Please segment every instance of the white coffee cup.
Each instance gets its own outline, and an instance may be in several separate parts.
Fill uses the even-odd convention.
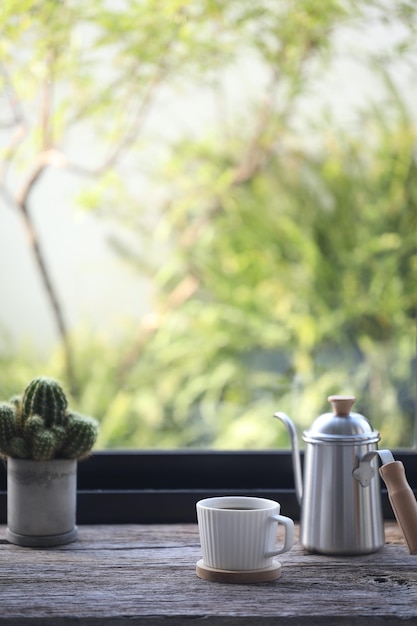
[[[256,570],[270,567],[272,563],[272,558],[291,549],[294,541],[294,523],[290,518],[280,515],[280,504],[272,500],[257,497],[237,496],[223,496],[208,498],[197,502],[197,517],[204,565],[214,569],[240,571]],[[285,527],[285,536],[283,546],[279,548],[275,546],[278,522]]]

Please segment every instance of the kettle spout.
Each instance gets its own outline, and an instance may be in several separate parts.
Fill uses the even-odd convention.
[[[294,478],[296,494],[298,502],[301,507],[302,501],[303,490],[300,457],[297,433],[294,425],[291,419],[284,412],[276,412],[273,416],[283,422],[286,426],[290,435],[291,441]]]

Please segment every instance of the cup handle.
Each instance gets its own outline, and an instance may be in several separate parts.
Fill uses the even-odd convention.
[[[284,544],[282,548],[276,550],[270,551],[265,553],[265,558],[272,557],[283,553],[289,551],[292,547],[294,543],[294,524],[293,520],[287,517],[280,515],[273,515],[270,519],[277,522],[282,524],[285,528],[285,535]]]

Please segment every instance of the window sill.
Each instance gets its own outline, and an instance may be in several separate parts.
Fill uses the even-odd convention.
[[[127,622],[132,626],[200,625],[202,620],[213,625],[301,624],[320,625],[333,623],[366,625],[383,621],[385,625],[414,624],[417,617],[417,557],[409,555],[396,522],[386,522],[386,545],[379,553],[358,557],[329,557],[307,554],[297,543],[290,552],[279,557],[282,564],[282,577],[276,581],[254,585],[226,585],[200,580],[195,573],[195,565],[201,556],[197,524],[117,525],[91,525],[79,527],[79,540],[69,545],[47,550],[36,550],[9,545],[5,540],[5,526],[0,526],[0,577],[2,593],[0,624],[58,626],[84,625],[121,626]]]
[[[78,488],[77,519],[79,524],[134,524],[193,523],[196,519],[195,502],[205,497],[234,494],[251,495],[269,498],[280,502],[283,514],[298,520],[300,511],[294,488],[294,476],[291,453],[287,451],[202,451],[188,450],[160,451],[142,450],[97,452],[78,466]],[[394,451],[394,457],[404,463],[408,480],[417,498],[417,455],[414,450],[406,451]],[[7,476],[5,466],[0,463],[0,525],[7,522]],[[393,514],[384,486],[382,485],[383,518],[393,520]]]

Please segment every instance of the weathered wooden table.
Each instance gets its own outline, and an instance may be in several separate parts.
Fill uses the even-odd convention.
[[[406,625],[417,624],[417,556],[409,555],[396,524],[386,523],[386,546],[379,553],[358,557],[330,557],[307,554],[298,544],[288,553],[281,556],[282,577],[274,582],[249,585],[221,584],[200,580],[195,573],[195,563],[201,556],[197,525],[190,524],[180,525],[120,525],[79,527],[79,540],[66,546],[43,550],[13,546],[4,541],[5,527],[0,525],[0,625],[65,626],[76,624],[80,626],[193,625],[199,624],[230,625],[298,625],[361,624]]]

